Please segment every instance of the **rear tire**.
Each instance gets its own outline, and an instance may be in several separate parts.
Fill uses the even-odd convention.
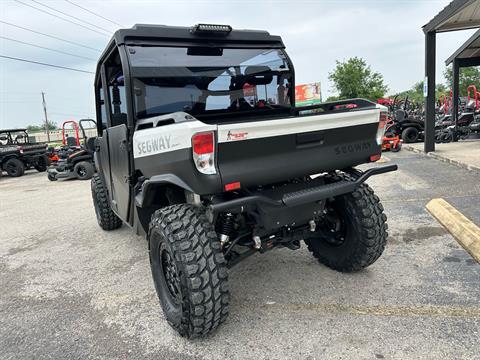
[[[47,156],[45,155],[38,157],[37,164],[35,165],[35,169],[39,172],[44,172],[46,171],[49,164],[49,160]]]
[[[418,141],[419,137],[419,130],[413,127],[408,127],[402,131],[402,138],[405,143],[414,143]]]
[[[95,171],[93,164],[87,161],[81,161],[74,166],[74,172],[78,180],[86,180],[91,179]]]
[[[186,204],[176,204],[156,211],[152,217],[148,234],[150,262],[152,274],[157,293],[167,321],[181,336],[192,338],[205,335],[213,331],[226,320],[228,313],[229,294],[228,285],[228,274],[225,261],[218,238],[213,226],[207,219],[202,209]]]
[[[19,177],[23,175],[25,171],[25,167],[23,163],[20,159],[16,158],[10,158],[5,164],[4,169],[10,177]]]
[[[358,189],[351,193],[336,197],[333,202],[327,203],[326,209],[331,208],[325,217],[325,222],[318,227],[317,234],[305,240],[308,248],[321,263],[335,270],[343,272],[352,272],[360,270],[374,263],[382,254],[386,244],[388,234],[387,229],[386,217],[379,199],[367,184],[362,184]],[[336,215],[335,227],[330,226],[330,218],[335,218],[332,214]],[[346,177],[336,177],[337,181]]]
[[[105,187],[99,175],[98,174],[94,174],[91,181],[91,185],[92,197],[93,201],[98,224],[104,230],[108,231],[113,230],[118,228],[122,226],[122,221],[112,210],[108,199],[108,195]]]

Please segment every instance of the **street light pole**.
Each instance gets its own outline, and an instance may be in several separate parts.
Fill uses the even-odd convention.
[[[50,139],[49,126],[47,114],[45,97],[45,93],[43,91],[42,93],[42,103],[44,112],[45,120],[45,128],[47,136],[47,141],[50,142]]]

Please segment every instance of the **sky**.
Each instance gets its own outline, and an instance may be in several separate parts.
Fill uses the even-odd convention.
[[[296,72],[296,84],[321,81],[323,99],[335,93],[327,75],[334,69],[336,60],[342,61],[354,56],[362,57],[376,71],[382,73],[391,93],[405,90],[424,78],[424,37],[421,27],[446,6],[450,0],[316,0],[268,0],[220,0],[186,1],[138,0],[0,0],[0,21],[6,22],[82,44],[98,50],[88,49],[16,28],[0,22],[0,55],[16,57],[94,72],[97,60],[113,32],[122,26],[129,27],[137,23],[191,26],[197,23],[230,24],[233,28],[266,30],[275,35],[281,35]],[[48,118],[58,124],[68,119],[95,118],[95,110],[92,74],[53,68],[0,58],[0,128],[39,125],[44,121],[41,93],[45,93]],[[437,82],[443,82],[444,62],[474,31],[460,31],[437,35]],[[73,54],[81,57],[58,53],[9,40],[9,38]],[[32,8],[32,6],[82,24],[87,28],[62,20]],[[54,11],[54,8],[79,19],[72,18]],[[76,7],[72,2],[89,10],[95,14]],[[93,14],[104,16],[108,21]],[[89,25],[77,19],[93,24]]]

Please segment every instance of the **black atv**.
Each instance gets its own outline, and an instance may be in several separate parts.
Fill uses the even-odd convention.
[[[71,146],[64,148],[57,152],[60,159],[49,167],[47,173],[48,179],[51,181],[55,181],[59,179],[71,179],[90,180],[95,172],[95,166],[93,156],[95,138],[88,138],[85,132],[84,123],[89,122],[96,125],[96,121],[89,119],[83,119],[79,121],[79,126],[82,132],[84,143],[79,147],[73,147]]]
[[[46,171],[49,163],[47,155],[47,144],[43,143],[32,143],[25,129],[5,129],[0,131],[0,172],[2,170],[6,171],[9,176],[14,177],[22,176],[27,169],[34,168],[40,172]]]

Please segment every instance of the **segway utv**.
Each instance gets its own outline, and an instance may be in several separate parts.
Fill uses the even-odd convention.
[[[95,167],[93,158],[94,146],[94,142],[95,138],[88,138],[85,132],[84,123],[89,122],[96,125],[95,121],[90,119],[83,119],[79,121],[79,125],[84,141],[77,149],[69,154],[64,158],[60,158],[57,162],[48,168],[47,174],[49,181],[55,181],[59,179],[72,179],[87,180],[91,178],[95,172]]]

